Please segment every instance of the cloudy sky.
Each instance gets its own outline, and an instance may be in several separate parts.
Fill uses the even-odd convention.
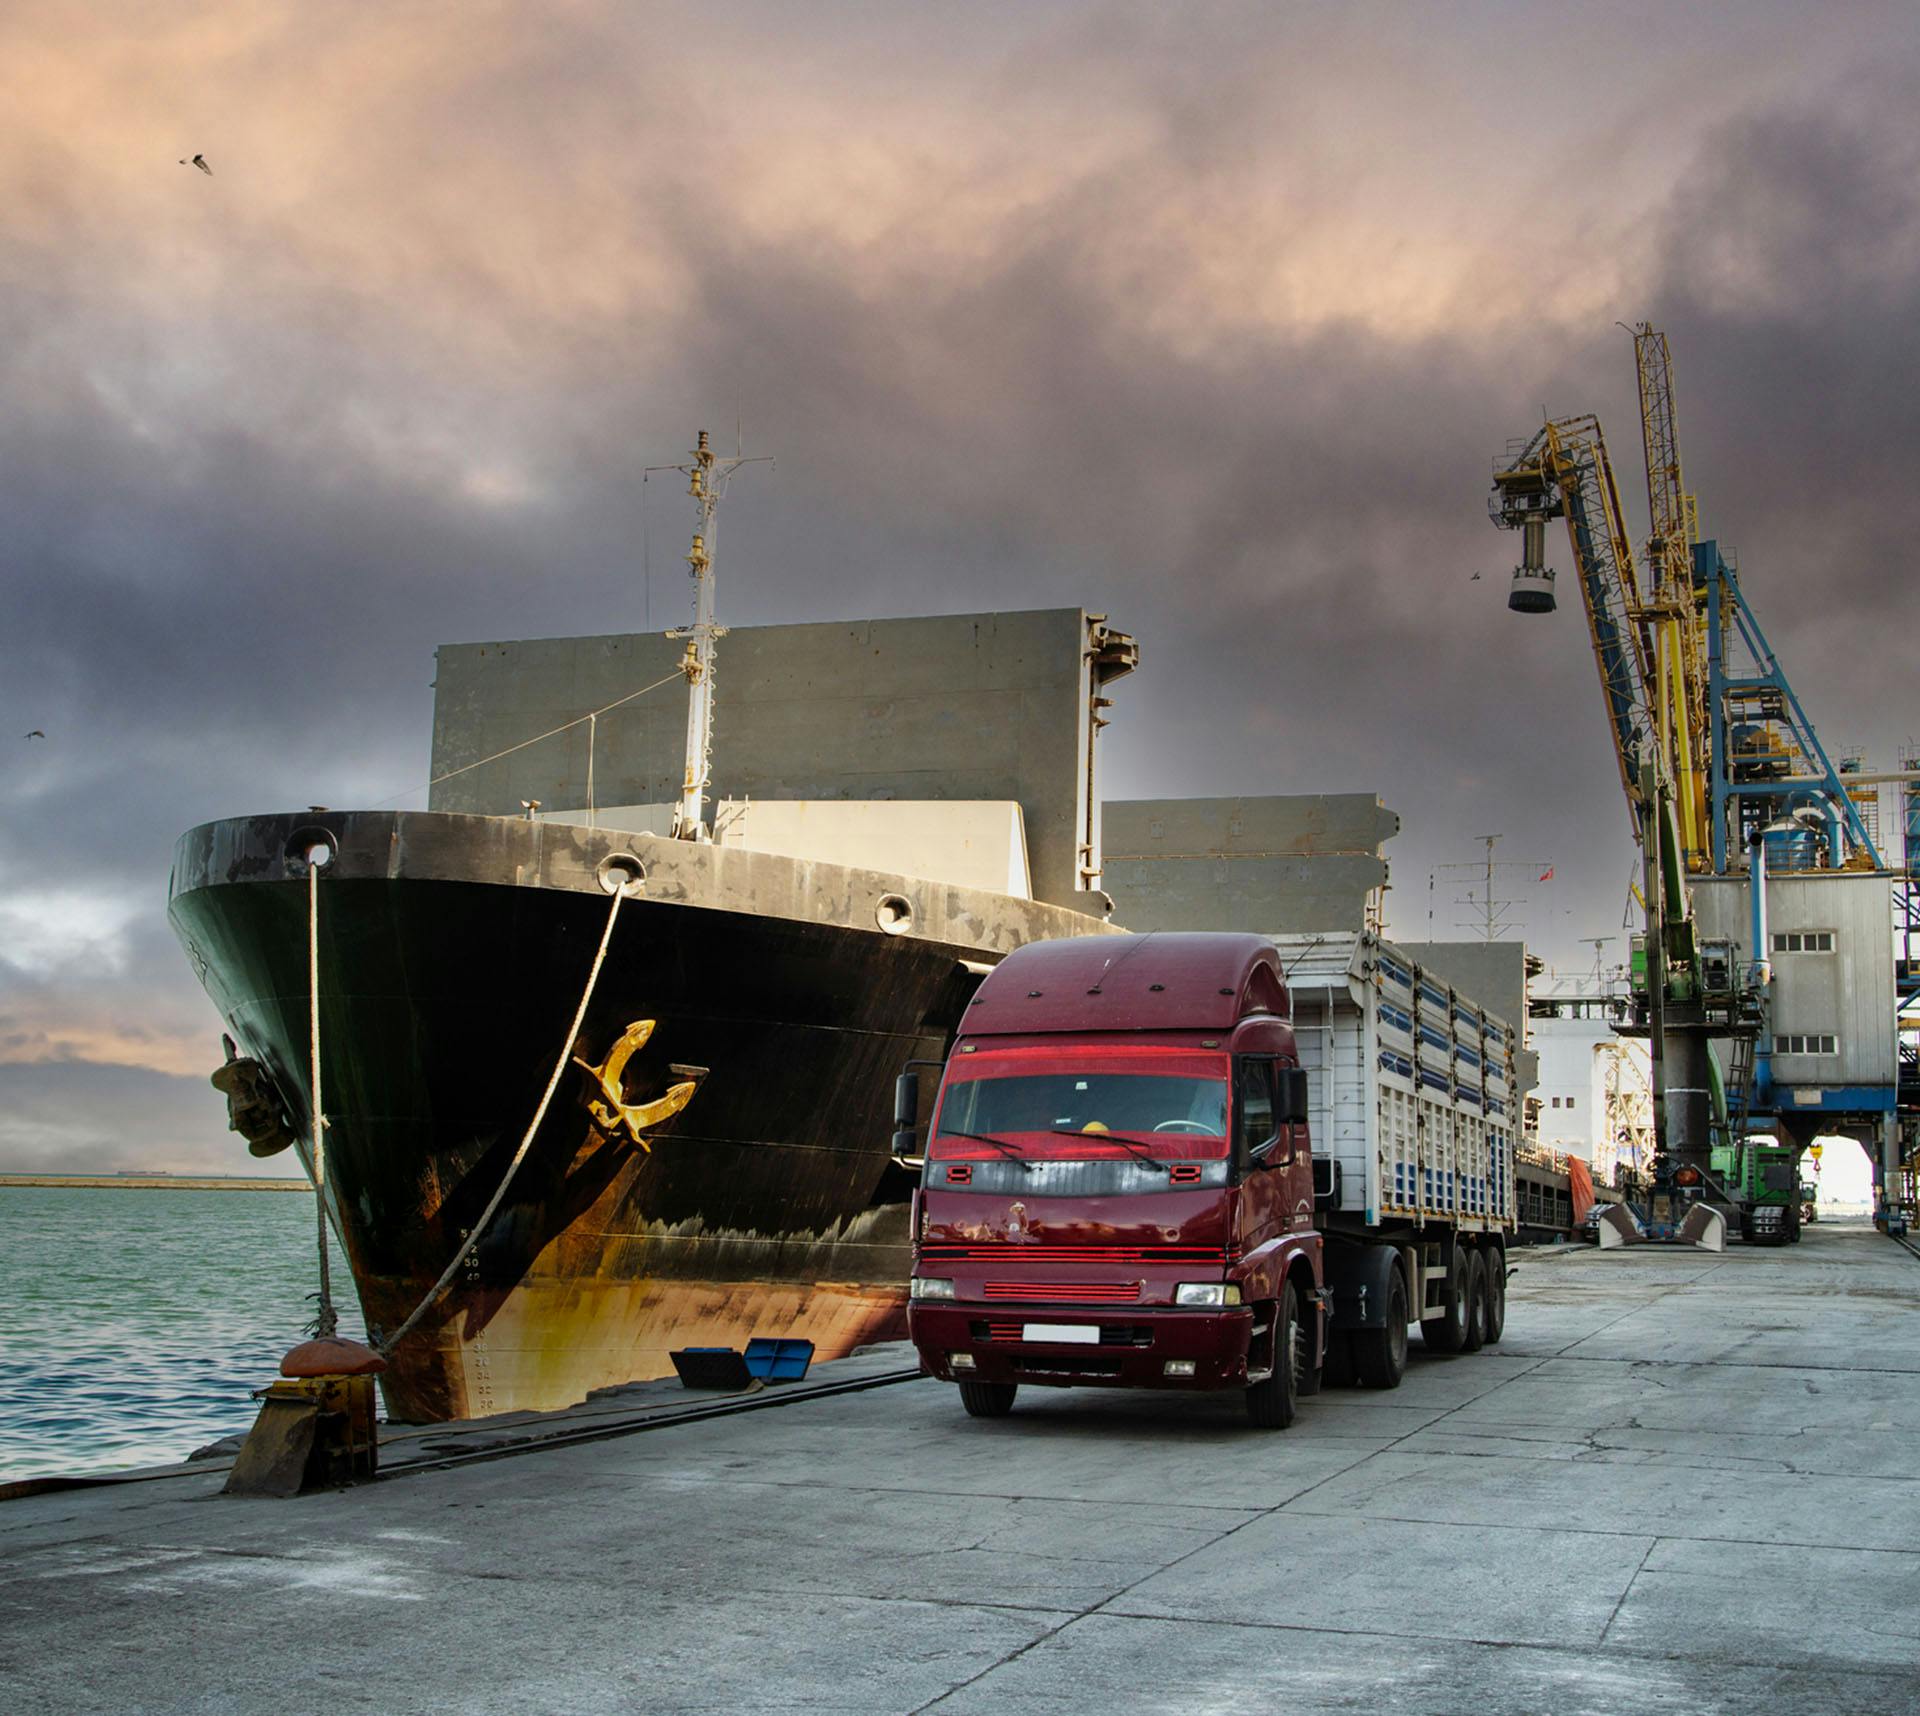
[[[1631,849],[1578,612],[1526,622],[1503,608],[1515,546],[1483,514],[1491,456],[1550,412],[1598,411],[1644,518],[1630,344],[1617,322],[1650,318],[1673,337],[1687,473],[1825,738],[1885,760],[1916,735],[1910,544],[1920,537],[1920,130],[1913,117],[1920,21],[1910,5],[832,4],[236,4],[41,3],[0,11],[0,713],[0,1166],[238,1165],[206,1077],[220,1028],[163,922],[172,839],[199,820],[314,801],[347,806],[400,795],[426,778],[433,650],[440,641],[633,629],[680,620],[682,512],[637,476],[706,426],[779,459],[734,491],[722,599],[736,624],[1085,603],[1142,638],[1106,755],[1110,796],[1375,790],[1396,810],[1394,927],[1426,934],[1428,875],[1495,831],[1520,869],[1502,876],[1528,938],[1563,965],[1592,959],[1578,938],[1619,933]],[[1442,879],[1435,931],[1460,918]]]

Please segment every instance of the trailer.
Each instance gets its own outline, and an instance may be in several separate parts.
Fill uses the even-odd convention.
[[[1336,1298],[1328,1351],[1336,1376],[1344,1375],[1357,1355],[1361,1381],[1392,1387],[1403,1365],[1383,1365],[1374,1350],[1388,1320],[1386,1302],[1396,1290],[1386,1264],[1397,1253],[1408,1315],[1429,1348],[1451,1353],[1501,1339],[1505,1324],[1506,1250],[1515,1233],[1518,1108],[1513,1059],[1517,1044],[1514,1028],[1376,935],[1345,932],[1276,939],[1291,999],[1294,1032],[1308,1080],[1310,1123],[1319,1170],[1315,1216],[1328,1241],[1327,1273]]]
[[[1345,932],[1277,940],[1241,934],[1164,934],[1031,944],[1014,952],[981,983],[944,1069],[915,1200],[910,1330],[928,1373],[958,1383],[968,1412],[985,1417],[1010,1410],[1018,1385],[1243,1389],[1254,1424],[1283,1427],[1324,1380],[1393,1388],[1404,1374],[1410,1328],[1437,1352],[1471,1351],[1504,1331],[1507,1243],[1515,1228],[1513,1029],[1382,940]],[[896,1109],[896,1152],[912,1146],[918,1086],[903,1076]]]

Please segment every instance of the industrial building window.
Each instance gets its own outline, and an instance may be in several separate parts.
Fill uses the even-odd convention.
[[[1805,1034],[1789,1034],[1774,1036],[1774,1054],[1779,1055],[1824,1055],[1831,1056],[1837,1054],[1837,1037],[1833,1035]]]
[[[1772,937],[1772,948],[1774,952],[1809,952],[1832,953],[1834,949],[1834,931],[1801,931],[1797,932],[1775,932]]]

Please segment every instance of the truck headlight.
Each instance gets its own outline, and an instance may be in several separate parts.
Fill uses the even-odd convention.
[[[915,1277],[910,1280],[910,1298],[918,1300],[923,1299],[954,1300],[955,1294],[953,1281],[949,1279]]]
[[[1238,1306],[1242,1301],[1239,1285],[1215,1283],[1184,1283],[1176,1286],[1174,1302],[1177,1306],[1218,1307]]]

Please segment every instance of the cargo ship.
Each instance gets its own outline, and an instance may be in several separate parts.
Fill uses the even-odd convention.
[[[307,810],[210,822],[181,836],[169,886],[169,921],[232,1037],[219,1083],[256,1155],[292,1148],[313,1175],[312,996],[316,977],[327,1206],[375,1344],[392,1344],[382,1386],[391,1419],[419,1423],[561,1407],[604,1387],[671,1373],[671,1351],[768,1335],[812,1339],[821,1358],[903,1334],[912,1178],[891,1153],[892,1083],[907,1061],[941,1058],[981,974],[1033,938],[1109,933],[1094,892],[1085,911],[950,880],[726,844],[705,816],[714,675],[711,543],[716,463],[703,435],[690,469],[705,535],[695,535],[696,623],[684,636],[689,700],[686,789],[664,834],[543,818],[430,811]]]

